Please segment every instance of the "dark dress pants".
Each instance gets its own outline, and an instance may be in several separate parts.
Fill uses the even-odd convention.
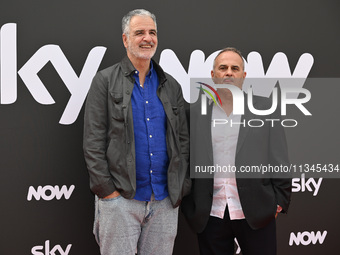
[[[245,219],[239,220],[230,220],[227,207],[225,211],[224,219],[211,216],[210,217],[206,227],[202,233],[198,234],[198,238],[200,253],[202,255],[231,255],[235,254],[234,238],[236,238],[241,249],[243,255],[276,255],[276,225],[275,218],[267,225],[260,229],[254,230],[250,227]]]

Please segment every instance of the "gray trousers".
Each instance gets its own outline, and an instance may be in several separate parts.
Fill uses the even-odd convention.
[[[126,199],[121,196],[110,199],[99,199],[96,195],[95,206],[94,234],[100,249],[101,255],[134,255],[138,252],[138,255],[171,255],[173,250],[174,241],[177,233],[178,213],[178,208],[173,208],[169,198],[169,196],[161,201],[156,201],[153,195],[150,202],[146,202]]]

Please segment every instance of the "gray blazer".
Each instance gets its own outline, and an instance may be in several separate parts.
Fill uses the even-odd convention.
[[[121,62],[114,65],[97,73],[93,80],[86,102],[84,118],[84,131],[83,148],[90,179],[90,189],[99,197],[104,197],[117,190],[127,199],[131,199],[135,196],[136,186],[135,147],[131,99],[134,83],[133,73],[135,68],[126,56]],[[168,176],[168,188],[169,196],[174,207],[179,206],[183,196],[189,192],[191,183],[187,173],[188,169],[189,149],[189,137],[181,88],[174,78],[164,72],[157,63],[153,62],[160,83],[157,90],[157,95],[162,103],[167,117],[167,129],[166,133],[167,149],[169,157]]]

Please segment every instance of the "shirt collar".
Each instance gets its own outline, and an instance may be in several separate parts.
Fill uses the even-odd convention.
[[[154,74],[154,68],[153,63],[154,62],[150,61],[150,69],[147,75],[145,76],[152,78],[153,72]],[[139,71],[135,69],[134,71],[134,75],[139,75]]]
[[[132,64],[130,60],[126,55],[121,62],[122,64],[123,73],[124,72],[126,76],[130,75],[131,73],[135,74],[139,74],[138,70],[136,70],[134,66]],[[152,77],[152,75],[154,72],[155,71],[153,62],[154,61],[150,60],[150,69],[148,74],[146,75]]]

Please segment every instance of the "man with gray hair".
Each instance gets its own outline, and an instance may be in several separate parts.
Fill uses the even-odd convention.
[[[188,176],[189,140],[188,131],[181,88],[174,78],[164,72],[152,58],[158,45],[156,19],[155,15],[143,9],[130,11],[122,20],[123,42],[128,54],[122,61],[97,73],[93,80],[86,102],[84,124],[84,153],[90,178],[90,187],[95,195],[95,212],[94,233],[102,255],[121,255],[172,254],[174,242],[177,231],[178,208],[184,195],[190,191],[191,182]]]

